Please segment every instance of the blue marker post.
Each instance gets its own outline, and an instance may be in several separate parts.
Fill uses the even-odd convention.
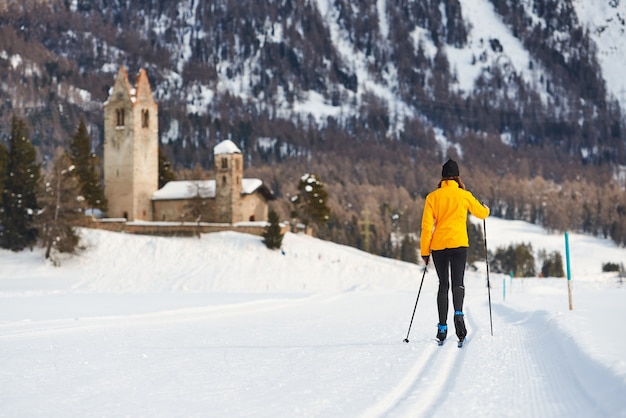
[[[569,233],[565,232],[565,239],[566,261],[567,274],[568,290],[569,310],[573,310],[572,294],[571,281],[570,258],[569,245],[568,234]]]

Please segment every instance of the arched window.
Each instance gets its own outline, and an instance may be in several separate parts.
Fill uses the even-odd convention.
[[[223,176],[222,179],[222,183],[225,187],[227,184],[227,180],[226,176]]]
[[[142,119],[142,128],[148,128],[149,126],[149,110],[143,108],[141,117]]]
[[[228,159],[226,158],[222,158],[221,161],[221,168],[223,169],[227,169],[228,167]]]
[[[125,112],[123,108],[119,109],[116,109],[116,125],[117,127],[121,127],[125,126]]]

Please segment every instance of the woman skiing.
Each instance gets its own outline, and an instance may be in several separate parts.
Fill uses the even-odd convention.
[[[420,246],[421,256],[427,266],[431,253],[439,280],[437,302],[439,318],[437,337],[441,345],[447,336],[448,296],[451,280],[454,312],[454,320],[455,330],[459,341],[463,342],[467,333],[464,321],[463,304],[465,291],[464,284],[464,274],[469,244],[467,229],[467,215],[468,211],[477,218],[484,219],[490,214],[489,208],[481,204],[465,187],[459,175],[459,168],[455,161],[449,159],[442,167],[442,178],[437,189],[427,195],[422,218]]]

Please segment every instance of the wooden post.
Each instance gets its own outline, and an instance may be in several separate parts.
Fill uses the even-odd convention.
[[[567,274],[568,292],[569,310],[573,310],[572,294],[571,279],[570,259],[569,244],[568,234],[569,233],[565,232],[565,240],[566,260]]]

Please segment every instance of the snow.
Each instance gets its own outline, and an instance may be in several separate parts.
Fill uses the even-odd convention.
[[[202,198],[215,198],[216,194],[216,185],[215,180],[187,180],[183,181],[170,181],[160,189],[153,193],[152,200],[165,200],[190,199],[199,196]],[[263,184],[262,180],[255,178],[244,178],[242,181],[242,194],[249,194],[253,193]]]
[[[21,56],[16,54],[17,55],[12,55],[10,58],[11,67],[14,69],[15,69],[21,65],[23,61]]]
[[[268,106],[267,99],[263,93],[256,94],[250,89],[264,77],[274,78],[270,69],[261,67],[261,53],[266,43],[281,43],[284,39],[284,33],[294,24],[288,19],[284,21],[267,21],[256,33],[260,48],[256,54],[243,59],[223,60],[216,64],[218,80],[215,85],[192,83],[186,88],[185,99],[187,113],[199,116],[213,114],[212,105],[218,95],[229,94],[255,106],[259,112],[270,112],[274,118],[295,119],[305,123],[311,119],[320,127],[325,126],[330,118],[345,121],[355,115],[365,96],[374,95],[387,105],[390,123],[386,136],[391,137],[405,130],[405,121],[416,117],[425,119],[414,106],[408,104],[398,96],[398,71],[392,62],[385,63],[383,71],[372,71],[372,57],[356,50],[351,36],[345,28],[340,8],[331,0],[316,0],[311,3],[318,11],[327,27],[331,42],[339,57],[335,64],[348,74],[356,76],[358,85],[355,92],[337,84],[334,90],[340,100],[331,102],[328,96],[312,90],[294,93],[292,85],[278,86],[274,99],[276,106]],[[495,66],[505,75],[518,75],[538,92],[544,104],[554,106],[554,98],[547,90],[545,68],[532,56],[498,14],[489,0],[466,0],[461,3],[461,12],[468,31],[467,45],[461,48],[446,44],[445,50],[457,83],[451,87],[463,95],[471,95],[476,86],[479,75],[488,76]],[[621,72],[626,64],[626,54],[622,53],[626,44],[625,2],[600,0],[572,0],[581,25],[590,30],[590,35],[598,47],[598,59],[611,96],[620,101],[622,108],[626,108],[626,84]],[[198,2],[187,0],[179,3],[177,17],[157,16],[150,30],[160,37],[172,29],[176,47],[171,50],[172,58],[176,63],[176,71],[161,70],[164,80],[155,90],[158,100],[169,100],[173,91],[181,91],[183,69],[191,56],[193,43],[206,39],[206,34],[196,24]],[[389,44],[389,23],[386,0],[376,0],[375,6],[378,18],[377,33],[380,48],[385,49]],[[415,49],[421,44],[430,60],[438,51],[428,30],[416,26],[410,33]],[[173,119],[161,142],[165,143],[178,139],[178,126]],[[523,1],[524,6],[533,24],[546,24],[532,9],[533,2]],[[518,92],[510,86],[500,93],[514,99]],[[503,50],[493,51],[490,40],[498,41]],[[305,62],[301,51],[293,50],[300,62]],[[352,4],[348,13],[357,13],[360,7]],[[560,37],[570,35],[556,32],[551,36]],[[115,55],[120,51],[107,45]],[[330,69],[331,62],[327,61],[323,64]],[[302,33],[302,27],[296,27],[297,32]],[[450,142],[443,136],[444,142]]]
[[[343,108],[338,106],[334,106],[327,104],[325,98],[319,93],[311,90],[302,93],[303,97],[301,101],[294,102],[293,109],[294,112],[312,115],[318,124],[323,125],[329,116],[336,117],[340,116]]]
[[[225,140],[217,144],[214,148],[214,155],[230,154],[241,153],[241,150],[237,147],[233,141],[229,140]]]
[[[572,3],[580,20],[582,25],[590,30],[590,36],[595,42],[598,48],[597,56],[609,91],[619,101],[622,108],[626,108],[626,83],[623,76],[623,70],[626,66],[626,55],[624,51],[626,47],[626,5],[625,1],[587,0],[573,0]]]
[[[0,356],[4,363],[0,375],[0,416],[57,417],[121,416],[336,417],[538,417],[626,417],[626,337],[622,333],[625,291],[615,273],[601,273],[602,262],[625,262],[626,250],[601,239],[571,233],[573,310],[569,310],[566,279],[512,279],[490,272],[491,292],[487,293],[485,264],[467,272],[465,314],[469,333],[467,345],[459,350],[452,340],[439,348],[433,341],[436,330],[436,275],[432,268],[426,271],[417,307],[415,303],[423,272],[420,266],[374,256],[360,250],[289,232],[283,240],[283,252],[266,250],[260,237],[232,232],[206,234],[198,238],[171,238],[128,235],[99,230],[81,229],[85,251],[78,257],[67,258],[56,268],[45,262],[40,249],[15,253],[0,249]],[[550,234],[528,223],[486,219],[488,248],[531,241],[534,250],[563,251],[564,234]],[[408,344],[403,343],[415,307]],[[489,297],[492,305],[493,337],[490,331]]]
[[[171,181],[167,183],[159,190],[153,193],[152,198],[154,200],[165,200],[186,199],[190,199],[198,196],[202,198],[215,198],[215,180],[190,180],[188,181]]]
[[[371,63],[369,58],[362,52],[355,50],[349,34],[340,24],[341,19],[339,9],[334,7],[333,2],[326,0],[316,0],[315,4],[330,33],[330,37],[334,47],[338,53],[344,67],[351,74],[357,75],[358,85],[356,94],[346,91],[342,92],[348,97],[343,102],[351,101],[356,98],[358,103],[363,95],[370,93],[378,97],[387,104],[389,112],[389,119],[394,121],[387,134],[391,134],[394,131],[401,131],[404,126],[403,122],[406,118],[416,116],[413,108],[400,100],[395,92],[398,88],[397,71],[390,62],[386,68],[387,74],[382,74],[386,83],[381,83],[368,69]],[[378,14],[379,20],[379,27],[382,32],[383,42],[389,41],[385,37],[388,31],[388,25],[386,13]],[[320,112],[326,112],[330,115],[337,113],[328,106],[316,106],[311,109],[317,111],[316,117],[320,121]],[[386,9],[385,1],[379,0],[376,6],[379,12]],[[349,116],[350,110],[341,105],[341,115]],[[307,110],[306,102],[297,109]],[[314,97],[310,92],[309,100]]]
[[[466,92],[471,92],[474,88],[474,82],[487,66],[496,65],[501,67],[505,64],[511,65],[515,71],[521,74],[527,82],[532,81],[531,76],[526,70],[532,59],[519,40],[511,32],[496,13],[491,3],[487,0],[471,0],[463,3],[462,11],[463,17],[472,23],[468,38],[468,47],[459,49],[448,46],[446,51],[452,68],[458,68],[458,74],[460,89]],[[502,52],[495,52],[490,48],[490,39],[497,39],[502,46]],[[482,54],[488,63],[481,65],[480,60],[472,66],[472,57],[478,59]]]

